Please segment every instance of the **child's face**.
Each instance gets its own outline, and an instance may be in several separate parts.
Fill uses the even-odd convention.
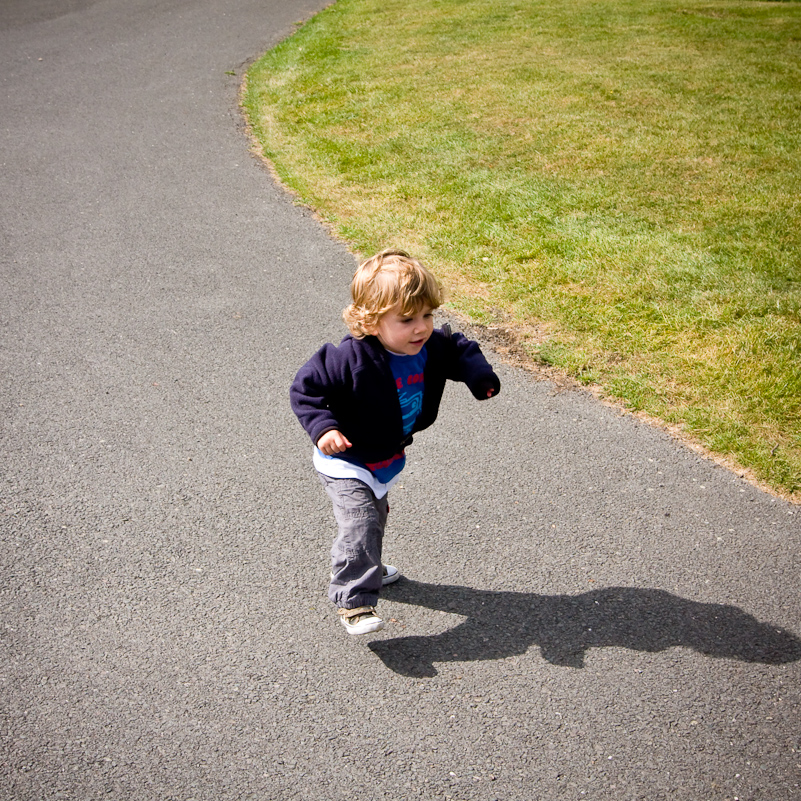
[[[400,307],[396,306],[381,317],[379,321],[369,333],[375,335],[387,350],[404,355],[415,355],[419,353],[433,332],[433,310],[428,306],[423,306],[416,314],[409,316],[402,314]]]

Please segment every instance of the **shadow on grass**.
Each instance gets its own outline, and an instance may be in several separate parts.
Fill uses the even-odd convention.
[[[588,648],[619,647],[654,653],[676,646],[688,647],[706,656],[766,664],[782,664],[801,660],[801,640],[790,632],[760,621],[736,607],[685,600],[662,590],[621,587],[601,589],[574,596],[484,591],[461,586],[435,585],[404,579],[384,591],[386,599],[466,616],[466,620],[446,632],[428,636],[410,636],[372,641],[368,646],[393,672],[412,677],[431,677],[437,674],[434,663],[500,659],[525,653],[533,644],[539,646],[543,658],[555,665],[582,669]]]

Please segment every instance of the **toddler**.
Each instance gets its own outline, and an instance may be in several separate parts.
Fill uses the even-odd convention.
[[[442,304],[442,290],[436,278],[418,261],[402,251],[387,250],[361,263],[351,283],[352,302],[342,314],[350,332],[339,345],[325,344],[299,371],[290,389],[291,407],[314,444],[313,463],[333,504],[338,533],[331,552],[332,570],[328,596],[337,607],[341,622],[350,635],[367,634],[385,627],[375,608],[381,587],[400,578],[397,568],[382,563],[382,544],[388,509],[387,492],[398,480],[406,461],[405,448],[412,443],[413,434],[430,426],[435,421],[447,378],[465,383],[479,401],[499,393],[501,383],[476,343],[446,326],[435,331],[432,312]]]

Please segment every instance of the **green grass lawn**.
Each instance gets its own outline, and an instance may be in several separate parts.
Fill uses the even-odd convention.
[[[338,0],[250,69],[243,100],[255,135],[283,181],[323,216],[357,253],[368,255],[387,246],[403,247],[426,261],[443,280],[453,307],[482,323],[501,323],[519,332],[532,358],[556,366],[635,408],[677,425],[714,452],[727,456],[787,496],[801,493],[801,3],[742,0],[554,0],[546,4],[529,0]]]

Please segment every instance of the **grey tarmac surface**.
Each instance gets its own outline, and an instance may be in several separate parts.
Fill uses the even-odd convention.
[[[279,190],[250,154],[236,104],[244,65],[323,5],[317,0],[4,0],[0,13],[2,212],[2,385],[0,697],[0,799],[262,800],[429,799],[521,801],[574,799],[769,800],[801,799],[801,580],[799,511],[695,454],[664,434],[581,393],[536,380],[488,351],[505,384],[498,399],[477,404],[461,386],[449,388],[438,424],[415,440],[402,486],[393,491],[385,554],[405,575],[380,601],[388,629],[371,637],[347,638],[325,597],[332,526],[328,503],[310,467],[310,445],[288,408],[287,388],[297,368],[323,341],[338,340],[354,258]]]

